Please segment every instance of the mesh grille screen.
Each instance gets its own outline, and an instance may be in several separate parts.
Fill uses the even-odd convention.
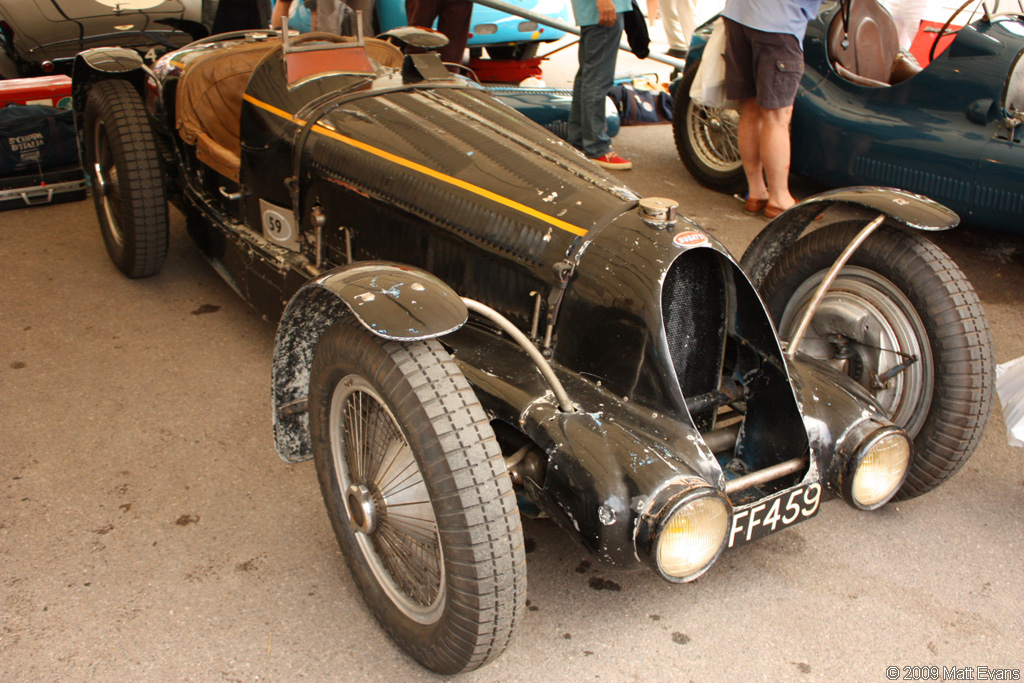
[[[662,295],[662,306],[668,344],[674,368],[684,396],[695,396],[718,388],[725,340],[727,303],[724,272],[718,254],[710,249],[693,249],[679,257],[673,264],[666,279]]]

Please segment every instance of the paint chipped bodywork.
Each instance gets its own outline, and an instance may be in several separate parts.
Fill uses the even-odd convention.
[[[187,215],[189,232],[220,273],[264,316],[280,321],[273,363],[273,424],[278,454],[289,463],[311,458],[308,416],[310,366],[321,335],[340,320],[353,319],[372,334],[399,343],[438,338],[471,384],[508,459],[509,472],[526,509],[545,513],[603,560],[629,569],[650,565],[649,532],[678,500],[693,495],[713,497],[727,511],[823,488],[869,427],[891,427],[867,394],[812,360],[785,357],[760,298],[732,255],[701,226],[685,218],[652,224],[638,209],[638,196],[560,140],[478,88],[419,55],[395,69],[345,53],[363,46],[326,44],[312,57],[335,67],[294,80],[292,58],[272,36],[191,46],[126,76],[145,93],[150,121],[164,148],[173,198]],[[177,134],[176,94],[197,65],[263,41],[267,47],[239,92],[237,178],[221,174]],[[463,298],[491,307],[542,352],[533,357],[494,321],[469,312]],[[729,482],[785,462],[800,467],[741,491],[728,492]],[[76,97],[102,76],[85,74],[76,81]],[[740,543],[759,534],[749,527],[732,535]],[[570,400],[561,401],[553,389],[559,382]],[[337,67],[356,62],[368,65],[362,71]],[[545,362],[558,382],[544,376]]]

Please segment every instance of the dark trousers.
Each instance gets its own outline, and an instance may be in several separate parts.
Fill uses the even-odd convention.
[[[608,153],[612,147],[610,137],[607,132],[607,122],[605,110],[606,95],[613,86],[619,45],[624,27],[623,13],[617,13],[615,24],[607,27],[596,24],[581,27],[581,39],[579,43],[579,67],[574,81],[573,96],[568,123],[568,142],[583,151],[588,158],[596,158]]]
[[[465,0],[406,0],[406,8],[409,25],[432,28],[436,18],[438,22],[437,29],[448,37],[450,43],[439,51],[444,62],[461,63],[468,39],[472,9],[472,2]]]

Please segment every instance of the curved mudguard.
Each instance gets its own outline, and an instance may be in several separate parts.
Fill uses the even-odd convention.
[[[115,78],[127,81],[141,94],[145,80],[145,68],[143,58],[136,52],[127,48],[117,47],[101,47],[83,51],[76,56],[72,70],[72,105],[74,109],[79,148],[82,159],[85,158],[83,121],[85,107],[88,97],[89,88],[98,81]]]
[[[884,214],[901,225],[920,230],[939,231],[952,228],[959,224],[959,216],[945,206],[926,197],[901,190],[866,186],[845,188],[826,192],[805,199],[776,218],[752,240],[741,260],[741,266],[758,290],[771,268],[778,259],[805,231],[810,223],[826,209],[842,205]]]
[[[86,92],[93,82],[109,78],[116,78],[128,80],[139,90],[144,80],[144,61],[138,53],[131,49],[119,47],[101,47],[83,51],[76,56],[72,71],[73,87],[73,102],[84,111]]]
[[[275,443],[279,456],[287,462],[300,462],[313,457],[308,432],[307,402],[310,368],[316,346],[323,332],[336,322],[349,315],[353,316],[370,332],[388,340],[413,341],[438,337],[458,329],[468,319],[468,310],[457,293],[439,279],[421,270],[386,262],[363,262],[332,270],[308,282],[289,301],[278,328],[273,363],[273,416]]]

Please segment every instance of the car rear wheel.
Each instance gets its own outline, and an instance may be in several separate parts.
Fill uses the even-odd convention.
[[[993,351],[989,326],[976,293],[956,264],[942,250],[921,235],[883,226],[869,237],[840,272],[818,310],[799,350],[834,365],[869,389],[894,422],[905,428],[915,442],[915,452],[908,476],[896,498],[906,500],[939,486],[963,465],[979,444],[990,413],[994,383]],[[813,231],[784,253],[766,277],[761,291],[782,339],[790,337],[824,275],[864,224],[852,221]]]
[[[311,372],[309,403],[313,450],[324,501],[344,557],[372,612],[396,642],[427,668],[447,674],[474,669],[497,657],[505,648],[525,604],[526,585],[524,541],[517,506],[501,453],[484,412],[454,361],[435,340],[402,343],[380,339],[350,320],[332,326],[318,342]]]
[[[84,111],[85,153],[84,166],[91,179],[94,199],[104,241],[110,258],[125,275],[132,278],[148,277],[159,272],[166,258],[168,243],[168,215],[162,168],[155,138],[139,95],[127,81],[105,80],[96,84],[89,90]]]
[[[689,93],[699,65],[699,61],[687,68],[683,78],[676,91],[674,101],[673,133],[678,154],[689,171],[701,185],[720,192],[733,193],[745,191],[746,181],[739,152],[737,136],[739,113],[736,109],[723,109],[696,103],[690,97]]]

